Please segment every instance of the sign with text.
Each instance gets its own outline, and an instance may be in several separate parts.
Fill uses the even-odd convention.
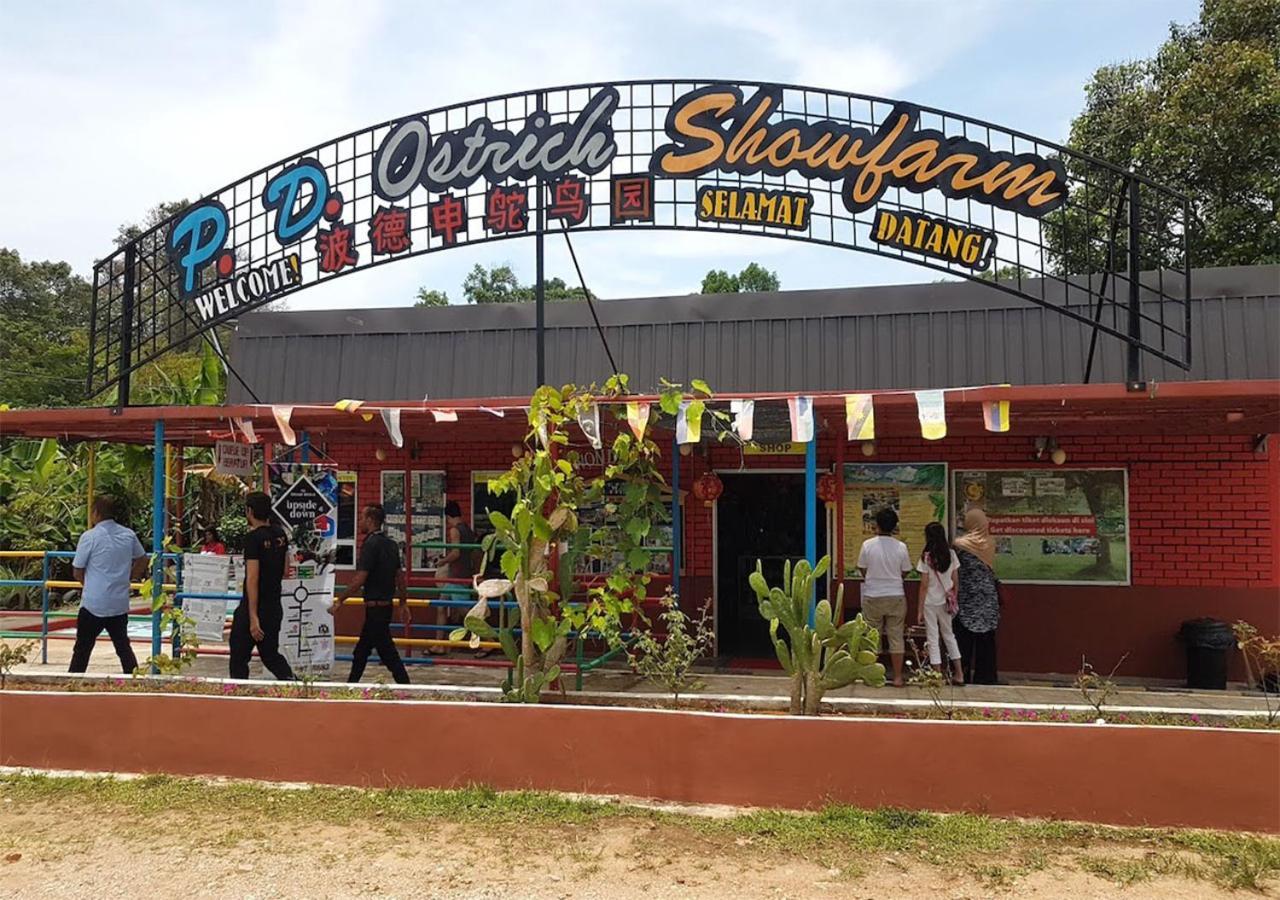
[[[843,515],[844,559],[846,577],[858,577],[857,562],[862,543],[878,533],[874,515],[882,508],[893,508],[899,515],[899,526],[895,536],[906,543],[914,564],[923,551],[925,525],[934,521],[947,522],[947,467],[945,463],[847,463],[844,467],[844,492]]]
[[[193,623],[197,637],[202,644],[223,642],[227,610],[227,601],[223,600],[192,598],[185,598],[182,604],[182,609]]]
[[[339,486],[338,473],[332,466],[307,463],[287,463],[275,462],[268,465],[268,475],[273,513],[277,521],[289,535],[295,562],[314,561],[325,562],[333,560],[337,547]]]
[[[329,608],[334,598],[335,571],[330,567],[322,574],[301,578],[287,578],[282,581],[281,598],[284,614],[279,639],[279,648],[296,673],[330,670],[334,662],[334,623]]]
[[[245,478],[251,478],[254,474],[253,445],[227,441],[218,441],[215,446],[214,465],[214,471],[222,474]]]
[[[1127,476],[1124,469],[1053,469],[1045,470],[958,470],[954,472],[955,524],[959,529],[967,506],[981,506],[988,515],[990,531],[996,543],[996,573],[1003,581],[1049,583],[1128,584],[1129,576]]]
[[[1130,334],[1124,322],[1128,291],[1100,292],[1070,275],[1124,256],[1133,231],[1149,262],[1185,276],[1190,268],[1182,238],[1190,225],[1189,199],[1121,168],[1012,129],[921,105],[836,90],[764,82],[657,79],[524,90],[403,115],[290,155],[206,195],[101,259],[94,267],[89,377],[91,395],[195,335],[298,291],[396,260],[492,240],[557,231],[675,229],[769,236],[882,255],[968,278],[1015,266],[1021,278],[997,283],[998,289],[1050,308],[1186,367],[1189,332],[1178,313],[1147,321],[1141,333]],[[1187,304],[1179,277],[1139,283],[1140,303]],[[1121,229],[1112,222],[1126,209],[1140,210]],[[1024,278],[1054,280],[1059,290],[1023,283]],[[146,341],[120,342],[120,334],[147,334]]]

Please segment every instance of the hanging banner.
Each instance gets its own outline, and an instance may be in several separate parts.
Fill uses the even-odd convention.
[[[602,444],[599,417],[599,408],[596,404],[592,403],[578,414],[577,420],[580,427],[592,448],[598,450],[602,448]]]
[[[385,428],[393,445],[397,448],[403,448],[403,436],[401,430],[401,410],[397,408],[395,409],[384,409],[379,410]]]
[[[335,574],[331,566],[322,574],[317,574],[314,565],[303,564],[298,567],[298,577],[283,579],[281,586],[281,600],[284,614],[279,637],[279,648],[295,673],[305,674],[330,671],[334,662],[334,623],[329,608],[334,599]]]
[[[253,452],[251,444],[243,444],[232,441],[219,441],[215,443],[214,464],[214,472],[244,478],[250,478],[254,475]]]
[[[913,564],[923,551],[925,525],[935,521],[947,523],[947,465],[940,463],[847,463],[844,467],[843,521],[844,525],[844,561],[847,577],[858,577],[856,564],[863,541],[878,534],[874,516],[883,507],[891,507],[899,514],[899,527],[896,536],[907,544]]]
[[[801,443],[807,443],[813,440],[814,426],[812,403],[812,398],[807,396],[796,396],[788,399],[791,429],[791,441]]]
[[[295,562],[314,561],[325,563],[331,561],[337,544],[337,516],[339,485],[335,468],[323,464],[277,462],[268,464],[269,494],[276,519],[290,536],[291,551]]]
[[[272,406],[271,410],[279,431],[285,443],[290,446],[295,446],[297,442],[295,434],[290,424],[293,407],[285,406]]]
[[[987,431],[1001,433],[1009,431],[1010,425],[1009,411],[1010,403],[1006,400],[983,402],[983,408],[984,426]]]
[[[945,400],[945,392],[941,390],[924,390],[915,392],[922,437],[928,440],[938,440],[946,437]]]
[[[628,424],[637,441],[642,441],[647,427],[650,413],[650,403],[634,401],[627,403],[626,410]]]
[[[1002,581],[1057,584],[1099,584],[1122,585],[1129,583],[1127,471],[1123,469],[1054,469],[1025,469],[956,470],[953,475],[957,529],[962,523],[964,509],[973,505],[985,509],[996,546],[996,573]]]
[[[731,400],[731,410],[734,415],[734,427],[740,439],[744,442],[751,442],[754,430],[754,421],[755,401],[750,399]]]
[[[183,557],[182,578],[182,589],[184,593],[199,594],[225,594],[232,574],[232,557],[225,555],[184,553]]]
[[[697,407],[698,415],[690,417],[689,412],[693,401],[682,401],[679,408],[676,425],[677,444],[699,443],[700,439],[701,415],[703,407],[700,401]]]
[[[852,441],[864,441],[875,440],[875,423],[873,399],[871,394],[852,394],[845,397],[847,432],[847,440]]]

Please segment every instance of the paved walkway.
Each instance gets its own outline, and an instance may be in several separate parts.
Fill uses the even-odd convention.
[[[1266,698],[1237,684],[1225,691],[1201,691],[1121,682],[1122,688],[1108,701],[1107,709],[1116,712],[1140,711],[1212,714],[1260,714],[1266,712]],[[944,698],[958,707],[1015,707],[1027,709],[1087,709],[1079,692],[1072,686],[1010,673],[1005,684],[944,689]],[[703,702],[731,707],[784,708],[790,684],[780,673],[705,670],[696,673],[700,684],[689,693]],[[452,657],[435,657],[435,664],[410,666],[412,682],[432,694],[457,694],[460,687],[471,696],[486,696],[497,691],[505,670],[500,666],[485,668],[449,664],[451,659],[474,659],[474,654],[459,652]],[[617,703],[623,696],[634,702],[663,703],[671,699],[659,687],[620,667],[588,673],[584,680],[583,699]],[[874,688],[858,685],[828,692],[825,700],[840,709],[929,705],[929,698],[918,688]],[[71,641],[50,640],[48,665],[40,664],[38,646],[29,662],[15,668],[15,675],[54,675],[65,672],[71,655]],[[119,665],[108,641],[102,640],[96,648],[89,667],[90,674],[120,675]],[[201,656],[186,674],[199,677],[226,678],[226,656]],[[364,679],[364,684],[391,683],[387,670],[371,662]],[[350,664],[338,662],[329,678],[342,682]],[[251,679],[268,678],[255,659],[251,666]],[[149,649],[140,643],[134,648],[141,659]],[[501,656],[494,653],[487,661],[501,662]]]

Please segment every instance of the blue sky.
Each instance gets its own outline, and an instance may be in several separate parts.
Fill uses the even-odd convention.
[[[1083,102],[1083,85],[1098,65],[1152,54],[1172,21],[1193,21],[1197,0],[965,0],[961,2],[672,2],[508,3],[346,2],[236,3],[8,3],[0,36],[0,89],[8,114],[0,144],[0,243],[30,258],[65,259],[86,276],[122,222],[139,220],[158,201],[198,196],[296,151],[374,122],[504,91],[614,78],[703,77],[772,80],[882,95],[956,111],[1061,142]],[[635,233],[582,235],[574,240],[589,286],[603,298],[696,292],[707,268],[739,269],[754,258],[779,273],[784,289],[931,281],[930,271],[864,254],[738,235]],[[525,281],[533,277],[533,241],[516,241],[433,254],[312,288],[289,301],[290,309],[408,305],[420,284],[445,290],[459,302],[461,281],[474,264],[510,263]],[[562,244],[548,242],[548,274],[576,281]]]

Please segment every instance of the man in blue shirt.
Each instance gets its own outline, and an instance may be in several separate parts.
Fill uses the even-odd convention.
[[[131,647],[127,630],[131,581],[140,578],[147,568],[147,557],[135,532],[116,522],[117,504],[113,497],[100,496],[94,500],[90,514],[90,528],[80,536],[73,562],[74,576],[83,586],[75,643],[69,673],[84,673],[97,638],[104,629],[108,632],[124,672],[131,675],[137,667],[137,660]]]

